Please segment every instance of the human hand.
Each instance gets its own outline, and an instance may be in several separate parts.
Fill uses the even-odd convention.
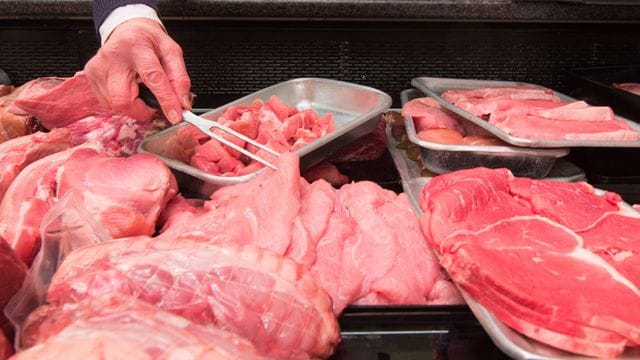
[[[112,109],[137,119],[149,118],[154,111],[139,98],[138,82],[142,81],[154,93],[167,119],[174,124],[180,121],[183,108],[191,109],[190,87],[191,83],[185,67],[182,50],[156,21],[143,18],[137,18],[122,23],[114,30],[95,56],[87,62],[84,70],[86,75],[90,80],[97,96],[108,103]]]

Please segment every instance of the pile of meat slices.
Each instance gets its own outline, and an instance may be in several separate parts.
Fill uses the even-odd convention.
[[[491,87],[466,90],[448,90],[441,95],[444,99],[474,115],[485,119],[492,124],[513,136],[530,139],[566,140],[631,141],[637,141],[639,135],[625,122],[616,118],[611,108],[604,106],[591,106],[583,101],[568,102],[560,101],[550,89],[540,88],[529,86],[515,86],[511,87]]]
[[[278,160],[278,171],[268,170],[246,183],[220,189],[206,201],[182,198],[175,178],[167,166],[152,155],[134,153],[143,138],[167,125],[160,117],[136,120],[112,112],[92,97],[86,80],[81,72],[69,79],[48,78],[35,80],[11,93],[11,105],[1,110],[39,123],[45,130],[23,135],[0,144],[0,267],[5,275],[0,280],[0,307],[9,304],[11,319],[33,290],[46,295],[46,301],[19,324],[17,358],[59,358],[64,357],[139,358],[325,358],[331,355],[340,339],[337,317],[348,304],[457,304],[463,300],[437,262],[421,232],[419,223],[404,193],[398,195],[367,181],[348,184],[338,190],[323,180],[308,182],[300,174],[298,157],[286,152]],[[55,236],[65,257],[50,283],[34,289],[27,287],[9,302],[25,280],[42,279],[40,271],[56,259],[43,259],[42,243],[50,245],[46,225],[54,218],[58,221]],[[96,243],[70,209],[59,209],[73,202],[82,219],[111,240]],[[12,347],[0,336],[0,359],[9,355]],[[0,323],[8,339],[13,339],[12,325],[2,316]]]
[[[508,326],[527,336],[560,349],[591,356],[613,357],[622,353],[625,347],[640,346],[640,279],[638,269],[640,258],[640,213],[623,204],[619,196],[613,193],[596,194],[593,188],[585,183],[563,183],[514,177],[508,170],[477,168],[443,175],[432,179],[423,189],[420,204],[424,212],[421,222],[425,236],[439,255],[441,263],[455,282]]]
[[[421,97],[409,101],[404,104],[402,110],[402,115],[409,116],[413,119],[416,131],[416,135],[423,140],[435,143],[453,145],[494,146],[506,145],[506,144],[480,127],[468,121],[459,118],[456,114],[452,113],[445,109],[435,100],[429,97]]]

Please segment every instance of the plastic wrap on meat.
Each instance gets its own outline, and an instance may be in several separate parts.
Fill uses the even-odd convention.
[[[18,175],[20,171],[33,162],[54,153],[65,150],[71,147],[71,139],[70,132],[65,129],[56,129],[48,133],[43,133],[39,132],[34,134],[17,138],[0,144],[0,202],[9,186]]]
[[[31,324],[39,338],[32,338],[31,347],[17,354],[16,359],[175,359],[267,359],[258,353],[252,343],[235,334],[210,326],[201,326],[181,317],[159,309],[151,304],[132,298],[106,295],[99,299],[87,299],[82,302],[55,307],[42,308],[35,312]]]
[[[634,269],[640,261],[640,236],[637,229],[640,224],[640,213],[620,203],[620,196],[612,193],[597,194],[587,183],[564,183],[515,177],[505,169],[492,170],[479,168],[455,172],[435,178],[426,185],[422,193],[421,206],[425,213],[421,220],[424,233],[440,256],[441,263],[455,282],[508,326],[536,340],[567,351],[598,357],[618,356],[626,347],[640,345],[640,317],[636,316],[640,299],[640,278]],[[616,299],[613,303],[609,294],[616,293]]]
[[[131,295],[200,324],[214,324],[248,339],[263,353],[276,358],[313,358],[330,356],[339,339],[338,325],[331,309],[331,299],[322,288],[316,285],[311,275],[293,261],[254,246],[218,245],[183,238],[174,240],[147,238],[138,238],[131,241],[117,240],[79,249],[69,255],[55,274],[48,295],[49,303],[59,305],[78,302],[88,298],[98,298],[107,294]]]

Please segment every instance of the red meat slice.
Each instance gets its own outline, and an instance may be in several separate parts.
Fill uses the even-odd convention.
[[[28,340],[26,346],[37,345],[18,354],[17,359],[43,359],[76,358],[81,359],[169,358],[254,359],[263,359],[251,343],[235,334],[209,326],[202,326],[133,298],[108,295],[99,299],[87,299],[78,303],[58,307],[46,306],[37,310],[32,314],[23,337]]]
[[[617,88],[621,89],[634,94],[636,95],[640,95],[640,84],[636,83],[614,83],[613,86]]]
[[[618,194],[609,193],[612,195],[605,197],[595,196],[595,189],[587,183],[559,183],[548,180],[534,180],[527,178],[515,178],[509,184],[509,190],[515,197],[528,201],[534,213],[544,216],[575,231],[585,229],[609,212],[618,211],[618,203],[621,199]]]
[[[2,333],[0,333],[0,360],[4,360],[9,358],[13,353],[12,346]]]
[[[27,136],[23,136],[0,144],[0,202],[5,193],[20,171],[33,162],[51,154],[67,149],[71,147],[71,135],[69,131],[65,129],[56,129],[48,133],[37,133]]]
[[[89,81],[83,73],[79,72],[73,77],[65,79],[55,78],[42,78],[31,81],[15,100],[14,105],[26,113],[36,118],[47,129],[66,126],[78,120],[95,114],[112,112],[108,104],[102,104],[94,94]]]
[[[262,352],[276,358],[327,357],[332,353],[339,339],[338,325],[331,309],[331,298],[315,284],[312,277],[293,261],[254,246],[227,245],[223,247],[187,239],[138,239],[130,240],[117,240],[79,249],[69,255],[54,276],[47,298],[50,303],[59,304],[110,294],[133,295],[158,307],[184,317],[199,324],[214,324],[225,330],[229,330],[249,340]]]

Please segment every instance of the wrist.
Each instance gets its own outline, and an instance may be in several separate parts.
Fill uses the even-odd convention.
[[[116,8],[108,15],[100,26],[98,31],[100,36],[101,45],[103,45],[117,26],[127,21],[138,18],[145,18],[157,22],[164,29],[163,25],[156,11],[152,7],[142,4],[132,4]]]

